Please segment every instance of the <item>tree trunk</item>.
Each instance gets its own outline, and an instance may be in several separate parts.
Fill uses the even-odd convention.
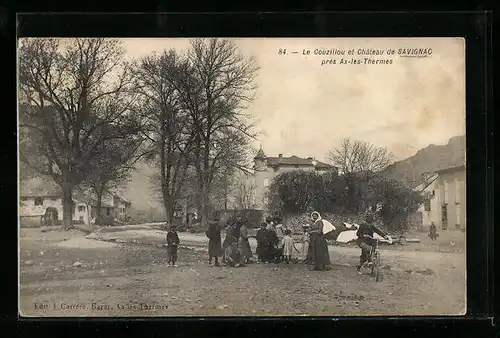
[[[172,224],[172,222],[174,214],[174,204],[172,200],[168,196],[164,196],[164,204],[166,216],[166,222],[167,226],[173,225]]]
[[[72,188],[71,184],[67,182],[66,182],[62,185],[63,201],[62,199],[63,205],[63,226],[64,230],[70,230],[72,227],[73,211]]]
[[[200,224],[203,229],[208,228],[208,204],[209,206],[208,199],[208,191],[206,181],[206,176],[205,173],[203,176],[203,180],[201,189],[201,201],[200,220]]]
[[[102,192],[98,192],[97,195],[96,212],[95,225],[101,225],[102,221],[101,213],[102,207],[102,198],[103,194]]]

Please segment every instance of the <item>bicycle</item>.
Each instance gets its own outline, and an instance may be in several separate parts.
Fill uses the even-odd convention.
[[[371,265],[371,277],[375,277],[375,280],[378,282],[380,279],[380,273],[381,257],[379,250],[378,251],[379,240],[378,238],[370,237],[372,236],[365,235],[366,238],[370,238],[374,240],[375,240],[375,244],[372,248],[370,255],[370,260],[367,265]]]

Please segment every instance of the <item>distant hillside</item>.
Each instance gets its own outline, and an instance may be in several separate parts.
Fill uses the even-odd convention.
[[[447,145],[432,145],[420,150],[413,156],[401,161],[396,162],[388,167],[383,172],[389,176],[402,181],[409,185],[413,185],[421,180],[422,174],[449,167],[465,164],[466,140],[465,135],[453,137],[449,141]]]

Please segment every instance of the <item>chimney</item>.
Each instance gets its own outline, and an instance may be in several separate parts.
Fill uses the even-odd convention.
[[[282,158],[283,154],[280,153],[279,156],[279,158]]]

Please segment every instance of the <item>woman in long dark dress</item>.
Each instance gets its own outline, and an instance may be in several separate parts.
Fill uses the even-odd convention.
[[[209,264],[212,264],[212,258],[216,259],[215,260],[215,266],[220,266],[218,260],[221,253],[221,232],[220,227],[217,221],[209,223],[209,227],[206,234],[209,239],[208,249],[209,253]]]
[[[312,212],[311,217],[314,222],[310,230],[311,245],[309,249],[311,253],[311,257],[314,263],[314,270],[329,270],[331,265],[328,249],[328,245],[324,234],[323,233],[323,223],[320,214],[317,212]]]

